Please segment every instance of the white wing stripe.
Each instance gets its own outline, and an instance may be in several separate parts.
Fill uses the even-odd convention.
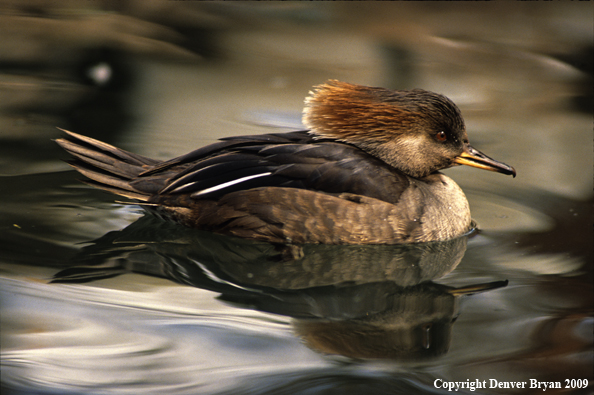
[[[265,172],[267,173],[262,173],[248,176],[237,179],[227,182],[211,187],[202,190],[191,194],[191,197],[197,197],[201,195],[217,191],[237,184],[253,179],[265,176],[271,175],[271,172]]]

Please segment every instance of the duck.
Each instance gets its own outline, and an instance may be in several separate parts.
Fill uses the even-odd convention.
[[[464,235],[475,228],[467,199],[461,188],[440,170],[463,164],[516,177],[515,168],[489,157],[470,145],[461,111],[452,101],[443,95],[421,89],[397,90],[359,85],[335,80],[329,80],[314,87],[306,99],[302,119],[305,129],[289,132],[227,137],[178,157],[162,161],[126,151],[95,139],[62,129],[66,136],[55,141],[73,157],[68,163],[84,176],[87,184],[127,198],[159,217],[185,226],[222,234],[277,244],[399,244],[444,241]]]

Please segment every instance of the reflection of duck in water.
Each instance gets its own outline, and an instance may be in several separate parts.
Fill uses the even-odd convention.
[[[467,236],[440,242],[394,245],[348,246],[306,245],[297,259],[290,260],[278,245],[230,237],[184,228],[146,215],[122,231],[110,232],[83,250],[75,259],[78,266],[65,269],[56,275],[54,282],[83,282],[106,278],[132,272],[167,278],[175,282],[217,292],[221,299],[237,305],[291,317],[295,331],[312,349],[328,354],[337,354],[355,358],[415,359],[438,355],[448,351],[453,323],[457,315],[457,296],[504,286],[505,281],[457,289],[430,282],[454,270],[461,260],[466,249]]]
[[[296,319],[293,324],[297,335],[301,337],[308,346],[316,351],[331,355],[340,355],[357,359],[378,359],[411,360],[437,356],[446,353],[449,348],[453,323],[458,315],[458,301],[460,296],[469,295],[506,286],[508,281],[496,281],[488,283],[456,288],[433,283],[425,283],[410,287],[398,287],[391,283],[369,284],[351,295],[350,301],[355,303],[362,299],[368,301],[372,300],[381,301],[385,309],[369,312],[359,311],[359,315],[343,318],[326,317],[315,319]],[[361,295],[365,291],[369,292],[363,299]],[[335,296],[335,302],[340,299]]]
[[[288,246],[292,252],[299,248],[299,253],[292,254],[285,251],[285,246],[221,235],[187,228],[146,215],[122,230],[110,232],[82,249],[73,260],[76,266],[65,269],[56,275],[56,282],[86,282],[133,272],[165,278],[181,283],[204,288],[207,284],[200,283],[205,271],[228,283],[239,284],[251,288],[275,289],[281,291],[296,291],[318,287],[356,285],[380,282],[392,282],[401,287],[412,286],[442,277],[454,270],[462,259],[466,250],[468,235],[440,242],[391,245],[316,245]]]
[[[395,91],[331,81],[316,88],[306,102],[303,120],[309,130],[283,134],[231,137],[171,160],[163,162],[127,152],[101,142],[69,132],[68,138],[57,142],[76,158],[71,165],[91,179],[90,184],[139,201],[142,206],[185,225],[215,232],[277,243],[370,244],[391,244],[445,240],[467,233],[472,227],[468,203],[464,194],[454,181],[437,171],[460,164],[516,175],[513,168],[490,158],[470,146],[459,109],[446,97],[423,90]]]

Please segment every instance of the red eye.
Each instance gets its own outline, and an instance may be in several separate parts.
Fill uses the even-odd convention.
[[[435,139],[440,142],[443,142],[447,140],[447,136],[445,132],[444,131],[440,131],[435,134]]]

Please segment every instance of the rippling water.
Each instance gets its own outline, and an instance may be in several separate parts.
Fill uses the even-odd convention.
[[[488,387],[462,393],[534,393],[529,381],[566,383],[568,379],[590,380],[574,382],[571,393],[591,393],[593,380],[592,108],[592,6],[588,4],[525,5],[317,4],[288,5],[153,3],[142,12],[131,6],[113,15],[89,5],[81,10],[66,2],[22,20],[33,8],[5,5],[0,86],[4,89],[0,133],[0,284],[2,393],[27,394],[272,394],[445,393],[444,383],[485,381]],[[448,242],[414,246],[312,246],[285,248],[208,234],[162,222],[108,194],[87,187],[59,160],[65,157],[50,139],[61,135],[54,125],[90,134],[136,152],[166,159],[224,136],[298,128],[301,103],[311,86],[328,78],[395,87],[421,87],[445,93],[462,107],[472,145],[517,168],[517,179],[468,168],[446,170],[465,190],[479,231]],[[527,382],[525,389],[492,388],[495,383]],[[48,34],[35,36],[26,32],[35,28]]]

